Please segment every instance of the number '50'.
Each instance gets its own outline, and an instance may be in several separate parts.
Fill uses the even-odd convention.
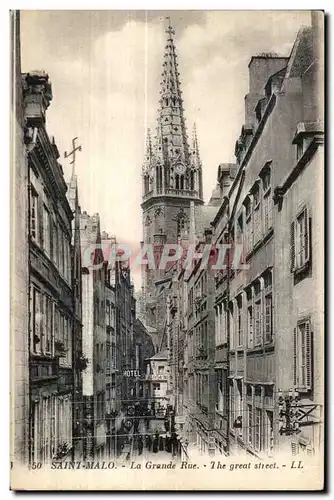
[[[42,463],[40,462],[33,462],[31,465],[31,469],[41,469],[42,465]]]

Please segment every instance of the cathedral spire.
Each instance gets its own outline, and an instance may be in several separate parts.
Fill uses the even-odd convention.
[[[162,128],[162,132],[164,144],[170,163],[177,161],[187,164],[189,154],[189,149],[183,113],[183,104],[182,93],[180,86],[177,58],[173,35],[175,34],[169,19],[168,27],[166,29],[166,40],[160,95],[160,101],[159,118]]]
[[[166,29],[166,39],[163,60],[163,66],[156,133],[153,146],[150,144],[146,146],[146,155],[143,169],[144,185],[144,202],[149,201],[152,197],[169,196],[187,199],[193,198],[198,203],[203,203],[202,193],[201,164],[198,149],[197,136],[196,134],[195,148],[190,148],[185,123],[183,103],[174,38],[175,33],[168,17],[168,25]]]

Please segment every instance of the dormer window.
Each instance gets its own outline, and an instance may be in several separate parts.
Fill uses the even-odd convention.
[[[299,142],[296,145],[296,159],[299,160],[303,155],[304,150],[303,149],[303,141],[302,137]]]
[[[302,157],[305,152],[315,136],[323,134],[324,124],[320,122],[302,122],[298,123],[296,131],[292,143],[296,145],[296,157],[297,161]]]

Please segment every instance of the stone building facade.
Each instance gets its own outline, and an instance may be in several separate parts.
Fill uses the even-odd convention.
[[[227,240],[236,251],[235,243],[242,244],[244,251],[235,267],[232,258],[229,267],[216,275],[216,355],[217,383],[217,417],[223,430],[215,437],[217,453],[237,453],[241,449],[259,457],[271,457],[275,451],[288,451],[294,453],[303,450],[309,454],[319,451],[322,398],[323,321],[322,272],[323,252],[323,208],[320,202],[323,190],[323,160],[322,156],[323,112],[319,84],[323,67],[317,45],[322,36],[319,30],[321,22],[314,18],[312,27],[300,30],[289,58],[281,58],[269,53],[252,58],[249,65],[250,79],[250,90],[245,100],[245,124],[236,145],[237,170],[228,194],[213,222],[216,243]],[[317,300],[311,299],[313,290],[317,290]]]
[[[43,72],[33,72],[22,75],[25,124],[25,139],[28,148],[29,236],[29,303],[30,317],[28,333],[29,351],[29,390],[29,420],[30,462],[46,462],[56,458],[60,459],[73,454],[73,423],[72,418],[73,396],[73,330],[75,318],[74,313],[71,252],[72,224],[73,214],[66,196],[67,188],[64,178],[62,168],[58,161],[59,153],[54,140],[49,138],[45,126],[45,114],[52,98],[51,86],[48,75]]]
[[[68,187],[67,196],[73,214],[72,227],[71,252],[71,273],[73,297],[73,313],[74,317],[73,324],[73,348],[72,355],[73,377],[73,409],[72,413],[73,425],[73,436],[74,457],[79,460],[83,453],[83,430],[82,426],[83,418],[82,373],[86,367],[88,359],[83,355],[82,340],[82,285],[81,270],[82,266],[81,255],[81,241],[80,230],[81,208],[79,204],[77,178],[73,170]]]
[[[11,268],[11,369],[12,376],[11,389],[11,449],[12,461],[26,462],[28,458],[29,442],[29,346],[27,340],[29,313],[28,301],[29,289],[29,282],[28,259],[29,250],[27,234],[28,230],[28,177],[27,152],[24,137],[25,124],[24,119],[20,56],[20,19],[18,11],[11,11],[11,35],[12,55],[11,68],[13,85],[11,99],[11,107],[12,111],[11,120],[12,166],[11,183],[12,187],[11,234],[12,257]]]
[[[82,373],[84,411],[83,420],[83,459],[101,459],[107,454],[107,438],[105,414],[106,410],[106,376],[108,365],[106,358],[106,345],[107,337],[105,321],[105,277],[104,258],[101,245],[100,219],[98,213],[90,216],[85,212],[81,213],[80,223],[82,258],[83,258],[82,267],[82,354],[89,361]]]
[[[312,26],[300,29],[289,57],[280,57],[273,53],[253,56],[249,64],[249,91],[245,99],[245,121],[235,147],[236,164],[220,164],[218,171],[218,183],[213,192],[208,206],[190,204],[189,242],[197,244],[198,254],[203,243],[211,241],[216,269],[201,266],[202,255],[188,271],[178,267],[166,286],[167,297],[164,334],[166,340],[169,372],[167,394],[175,415],[176,432],[181,446],[181,456],[190,458],[192,451],[203,454],[237,454],[241,452],[261,458],[271,458],[277,452],[316,454],[322,447],[324,306],[323,301],[323,245],[324,231],[322,199],[324,192],[323,129],[323,55],[321,51],[323,35],[323,15],[314,12]],[[225,245],[224,258],[216,268],[221,245]]]

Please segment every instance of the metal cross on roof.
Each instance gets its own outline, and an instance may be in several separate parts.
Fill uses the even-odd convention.
[[[82,151],[82,149],[81,145],[77,146],[76,147],[75,141],[79,138],[77,137],[76,137],[72,139],[72,144],[73,150],[69,153],[68,154],[65,150],[64,157],[66,158],[73,157],[72,161],[69,163],[73,165],[72,170],[72,176],[74,175],[75,171],[75,164],[76,156],[75,152],[78,151]]]

